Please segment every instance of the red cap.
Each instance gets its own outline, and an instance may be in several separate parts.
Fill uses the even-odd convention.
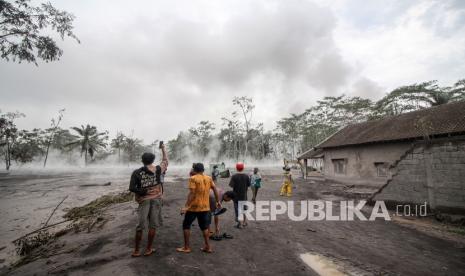
[[[241,171],[244,170],[244,163],[240,162],[236,163],[236,169],[237,171]]]

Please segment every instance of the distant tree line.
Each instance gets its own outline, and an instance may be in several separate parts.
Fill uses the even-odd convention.
[[[218,131],[215,133],[216,127],[214,123],[207,121],[202,121],[196,126],[184,131],[180,132],[176,138],[171,140],[167,144],[171,159],[176,162],[183,162],[194,158],[198,160],[219,161],[223,159],[236,160],[240,160],[248,158],[252,158],[260,160],[268,158],[277,158],[273,154],[271,146],[273,143],[273,132],[264,130],[262,123],[254,124],[252,120],[253,112],[255,108],[252,98],[246,97],[235,97],[231,103],[238,109],[228,116],[222,118],[222,123]]]
[[[64,110],[60,110],[58,120],[54,118],[50,128],[43,129],[35,128],[31,130],[18,130],[14,120],[25,116],[24,114],[17,112],[0,113],[0,156],[4,162],[6,170],[9,170],[12,164],[23,164],[31,162],[44,160],[43,165],[45,168],[50,150],[54,151],[63,162],[72,162],[77,153],[84,161],[85,165],[107,158],[112,155],[116,155],[118,164],[129,163],[139,161],[140,155],[146,151],[153,151],[153,145],[143,145],[142,140],[128,136],[118,132],[115,138],[110,141],[108,131],[100,131],[94,126],[88,124],[68,129],[63,129],[57,125],[62,118]]]
[[[222,118],[223,122],[219,130],[215,133],[216,126],[208,121],[203,121],[196,127],[180,132],[176,138],[167,142],[171,158],[179,162],[189,159],[191,154],[195,153],[194,157],[219,161],[223,158],[234,160],[242,160],[250,158],[260,160],[272,158],[277,159],[283,158],[296,159],[298,154],[317,145],[329,136],[341,128],[347,125],[364,121],[378,119],[455,101],[465,100],[465,79],[456,82],[453,86],[440,87],[436,81],[432,81],[400,87],[394,90],[378,101],[357,97],[350,97],[343,95],[335,97],[325,97],[300,114],[292,114],[277,121],[274,131],[264,131],[262,123],[254,123],[252,119],[255,106],[251,98],[243,97],[235,97],[232,104],[238,108],[231,116]],[[209,153],[213,148],[216,155]]]
[[[293,114],[278,121],[276,132],[282,142],[278,146],[283,156],[294,159],[298,153],[313,147],[341,128],[350,124],[371,120],[379,119],[387,116],[391,116],[452,102],[465,100],[465,79],[457,81],[453,86],[440,87],[436,81],[432,81],[400,87],[395,89],[378,101],[373,101],[359,97],[348,97],[344,95],[336,97],[326,97],[319,101],[314,105],[300,114]]]
[[[294,160],[299,153],[316,145],[343,126],[368,120],[372,120],[456,101],[465,100],[465,80],[460,80],[450,87],[441,87],[434,81],[400,87],[394,90],[377,102],[359,97],[350,97],[343,95],[335,97],[325,97],[300,114],[292,114],[277,121],[275,130],[264,131],[263,123],[253,121],[255,106],[251,97],[235,97],[231,103],[237,109],[229,115],[222,118],[222,123],[219,127],[208,121],[201,121],[197,125],[179,133],[175,138],[166,142],[172,162],[185,163],[194,160],[212,161],[253,159],[258,160],[287,158]],[[113,156],[119,164],[138,162],[141,154],[147,151],[154,152],[158,146],[158,139],[149,144],[144,144],[142,140],[118,131],[114,138],[110,139],[107,131],[101,131],[90,124],[64,129],[59,126],[65,110],[60,110],[58,116],[52,119],[50,127],[45,129],[18,130],[14,121],[26,115],[19,112],[0,112],[0,157],[4,162],[7,170],[14,164],[22,164],[42,160],[44,167],[50,150],[59,153],[61,157],[70,162],[78,153],[86,165]]]

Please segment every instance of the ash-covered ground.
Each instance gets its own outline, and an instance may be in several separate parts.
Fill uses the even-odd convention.
[[[3,260],[1,266],[15,259],[14,247],[11,241],[43,226],[56,206],[66,197],[49,221],[48,225],[64,220],[62,216],[71,208],[83,205],[105,194],[124,191],[128,189],[130,175],[134,167],[105,167],[74,168],[42,169],[37,168],[14,170],[8,174],[4,173],[0,176],[0,248],[6,247],[0,251],[0,260]],[[175,167],[170,169],[170,174],[167,178],[168,181],[189,171],[187,168]]]
[[[461,235],[447,232],[445,228],[427,219],[415,220],[401,218],[390,221],[291,221],[285,216],[279,216],[277,221],[250,222],[246,229],[235,229],[231,203],[223,204],[228,210],[221,218],[221,230],[235,236],[232,240],[212,241],[214,254],[200,253],[201,235],[196,224],[192,229],[192,254],[179,254],[174,249],[182,245],[182,217],[178,211],[185,203],[187,191],[188,168],[170,168],[165,186],[164,211],[164,226],[158,230],[155,242],[156,252],[150,257],[130,258],[136,221],[135,202],[117,204],[105,212],[108,223],[89,232],[68,233],[49,244],[40,257],[29,263],[12,269],[4,268],[0,272],[11,275],[240,275],[318,275],[315,269],[326,265],[326,260],[336,267],[342,275],[465,275],[465,238]],[[127,190],[131,169],[95,170],[53,173],[10,174],[1,178],[1,243],[4,247],[13,239],[40,226],[63,196],[69,195],[52,220],[59,221],[67,208],[83,205],[108,192]],[[279,189],[282,179],[280,168],[262,169],[263,186],[258,195],[258,200],[342,200],[355,197],[347,187],[334,183],[296,178],[293,196],[289,198],[279,197]],[[305,261],[306,254],[321,257],[320,262]],[[227,191],[228,179],[221,179],[217,185]],[[110,186],[97,186],[110,182]],[[5,255],[9,247],[0,252]]]

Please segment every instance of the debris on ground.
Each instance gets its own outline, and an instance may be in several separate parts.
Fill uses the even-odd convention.
[[[54,238],[55,237],[46,230],[42,230],[33,235],[25,237],[16,241],[15,242],[16,247],[16,251],[19,256],[25,256],[29,254],[35,249],[43,245],[47,244],[50,240]]]
[[[107,182],[103,184],[86,184],[78,185],[81,187],[88,187],[103,186],[110,186],[111,184],[111,182]]]
[[[77,219],[97,214],[104,208],[114,204],[127,202],[133,200],[133,194],[130,192],[124,192],[114,195],[105,195],[83,206],[79,207],[75,207],[69,210],[63,217],[69,219]]]
[[[13,267],[20,266],[40,258],[49,256],[54,253],[53,248],[46,248],[51,242],[71,231],[77,233],[85,230],[89,233],[93,228],[97,228],[101,229],[108,220],[103,214],[107,207],[115,204],[127,202],[133,200],[133,194],[130,192],[121,192],[123,193],[105,195],[83,206],[70,209],[64,216],[65,220],[42,228],[29,233],[14,241],[17,254],[22,257],[19,261],[12,265]],[[70,222],[67,226],[57,231],[53,231],[51,227],[61,224],[66,222]],[[41,248],[41,250],[36,249]]]

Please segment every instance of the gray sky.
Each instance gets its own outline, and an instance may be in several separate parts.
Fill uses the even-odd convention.
[[[89,123],[114,134],[118,130],[142,138],[148,143],[155,139],[172,139],[178,132],[205,120],[214,121],[220,128],[221,118],[233,110],[231,101],[234,96],[251,96],[256,104],[254,122],[264,122],[267,129],[273,129],[275,121],[291,112],[301,112],[326,95],[348,94],[378,99],[386,92],[401,85],[436,79],[443,85],[448,85],[465,76],[465,6],[463,1],[408,1],[404,0],[380,1],[313,1],[299,0],[271,1],[233,0],[229,1],[157,0],[144,1],[96,0],[54,0],[52,5],[75,14],[75,33],[81,41],[80,45],[69,39],[59,42],[65,53],[59,62],[43,63],[38,66],[0,61],[0,110],[5,111],[22,111],[28,116],[18,121],[20,128],[48,127],[50,119],[60,108],[67,108],[62,126],[67,127]]]

